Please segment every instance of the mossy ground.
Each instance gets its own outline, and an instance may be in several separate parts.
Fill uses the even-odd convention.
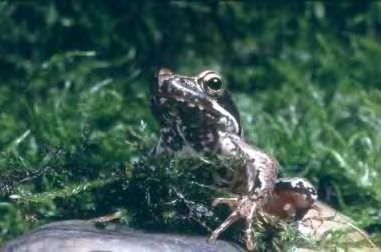
[[[197,173],[200,167],[214,167],[216,160],[206,164],[199,160],[167,159],[149,166],[140,162],[157,138],[158,127],[149,111],[149,85],[158,66],[169,66],[178,72],[191,75],[210,67],[223,74],[239,108],[245,130],[245,138],[275,156],[281,165],[281,176],[299,176],[307,178],[319,188],[319,198],[351,217],[381,245],[381,155],[381,94],[380,47],[381,5],[376,2],[325,4],[318,2],[301,3],[291,2],[287,5],[224,2],[189,3],[183,2],[155,4],[151,2],[142,3],[95,1],[83,3],[75,1],[51,1],[46,4],[24,1],[2,1],[0,5],[0,76],[0,243],[15,237],[33,227],[56,220],[93,218],[119,211],[124,212],[121,221],[137,227],[189,233],[207,233],[206,229],[192,218],[197,215],[216,225],[210,206],[210,187],[202,187],[205,173]],[[226,234],[226,238],[235,236],[233,231]],[[188,197],[180,198],[185,191]]]

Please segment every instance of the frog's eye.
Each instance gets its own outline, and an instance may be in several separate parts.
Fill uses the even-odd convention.
[[[223,86],[223,84],[222,80],[220,76],[214,73],[209,73],[211,74],[206,75],[203,80],[204,85],[208,88],[214,91],[216,91],[220,90]]]
[[[222,80],[216,77],[209,79],[206,83],[207,87],[208,87],[214,90],[218,90],[222,88]]]

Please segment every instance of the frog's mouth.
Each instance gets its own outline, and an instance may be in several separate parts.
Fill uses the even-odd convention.
[[[200,111],[204,111],[217,115],[216,111],[212,109],[212,101],[208,100],[210,99],[206,97],[199,97],[180,95],[181,96],[170,94],[160,94],[156,95],[158,101],[161,106],[165,106],[167,104],[175,105],[176,104],[181,106],[182,107],[188,107],[193,109],[197,109]]]

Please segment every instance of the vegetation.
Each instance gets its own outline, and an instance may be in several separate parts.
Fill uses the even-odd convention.
[[[381,90],[380,58],[381,6],[380,2],[362,1],[332,3],[291,1],[286,4],[276,4],[207,1],[203,2],[174,2],[94,1],[4,1],[0,2],[0,169],[0,243],[13,238],[31,228],[56,220],[93,218],[119,211],[123,213],[120,221],[141,228],[191,233],[207,233],[200,220],[210,221],[208,225],[219,223],[210,208],[211,195],[204,172],[199,173],[201,166],[210,168],[224,166],[213,158],[200,160],[166,157],[159,161],[145,159],[145,153],[157,140],[158,126],[149,111],[149,86],[159,66],[169,66],[179,73],[194,74],[209,68],[218,70],[224,75],[241,113],[246,138],[274,155],[282,165],[281,176],[301,176],[307,178],[319,188],[319,198],[351,217],[381,245]],[[236,230],[226,234],[224,238],[233,239]],[[226,214],[223,208],[217,217]],[[284,235],[288,241],[297,239]]]

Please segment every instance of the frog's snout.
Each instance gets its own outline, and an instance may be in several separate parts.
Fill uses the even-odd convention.
[[[168,80],[173,74],[173,73],[170,69],[166,68],[162,68],[158,71],[157,76],[157,81],[159,82],[157,82],[160,87],[162,85],[164,81]]]

